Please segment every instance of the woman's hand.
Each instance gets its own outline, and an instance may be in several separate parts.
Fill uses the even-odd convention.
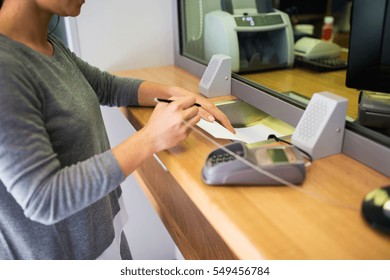
[[[158,152],[175,146],[185,139],[191,132],[191,127],[195,125],[200,119],[198,106],[194,106],[195,101],[195,97],[182,97],[170,103],[162,103],[157,104],[150,118],[145,126],[123,142],[114,148],[112,151],[124,175],[127,176],[131,174],[145,159]]]
[[[146,81],[141,84],[138,95],[138,101],[141,106],[152,106],[156,105],[154,98],[176,99],[179,97],[190,97],[195,98],[195,102],[201,104],[201,108],[199,108],[199,114],[202,119],[212,122],[216,120],[220,123],[231,132],[236,133],[230,122],[226,116],[222,111],[218,109],[216,105],[207,99],[200,95],[195,94],[183,88],[174,86],[169,86],[151,82]]]
[[[142,130],[145,132],[145,141],[148,141],[152,145],[154,152],[156,152],[167,149],[177,145],[189,135],[191,131],[191,127],[195,125],[200,120],[199,111],[199,107],[193,106],[196,98],[188,96],[189,97],[181,97],[170,103],[162,103],[157,104],[148,122]]]
[[[221,111],[211,102],[201,96],[179,87],[163,85],[146,81],[141,84],[138,93],[138,102],[140,106],[156,106],[146,125],[131,137],[113,149],[113,153],[126,177],[135,170],[143,160],[155,153],[175,146],[185,139],[192,131],[191,127],[196,125],[201,118],[211,122],[215,120],[234,133],[235,131],[225,114]],[[170,103],[160,102],[157,104],[154,98],[161,98],[175,100]],[[201,107],[194,106],[195,102],[201,104]]]
[[[222,111],[218,109],[216,105],[204,97],[200,95],[196,95],[189,91],[183,88],[171,86],[169,91],[173,97],[180,96],[190,96],[195,97],[197,104],[198,102],[201,106],[199,113],[202,119],[212,122],[216,120],[222,124],[226,128],[235,134],[235,130],[226,116]]]

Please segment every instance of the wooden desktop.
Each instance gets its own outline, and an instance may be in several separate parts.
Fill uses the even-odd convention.
[[[282,93],[294,92],[303,95],[310,99],[313,94],[318,92],[327,91],[331,92],[337,95],[342,96],[348,99],[348,108],[347,115],[353,119],[356,119],[358,115],[358,104],[359,94],[358,90],[346,87],[345,83],[346,77],[346,70],[340,70],[325,72],[319,72],[302,67],[294,67],[283,69],[245,74],[240,75],[246,79]],[[347,54],[343,53],[341,56],[345,61]]]
[[[201,169],[208,154],[217,147],[193,131],[186,140],[176,147],[161,152],[145,161],[135,172],[135,176],[150,200],[185,259],[366,259],[390,259],[390,237],[371,228],[362,217],[360,210],[364,196],[372,189],[390,184],[389,178],[343,154],[339,154],[315,161],[308,171],[306,181],[297,188],[282,186],[209,186],[202,182]],[[134,77],[183,87],[194,92],[198,92],[199,79],[185,71],[174,66],[126,71],[115,73],[121,76]],[[125,116],[136,129],[143,127],[151,114],[152,108],[120,108]],[[215,140],[222,145],[230,142],[226,140]],[[271,78],[273,72],[265,74]],[[329,88],[324,85],[324,90]],[[305,79],[297,77],[293,79]]]

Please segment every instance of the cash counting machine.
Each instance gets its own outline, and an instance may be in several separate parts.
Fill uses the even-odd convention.
[[[205,15],[204,30],[204,37],[205,59],[210,60],[213,54],[223,54],[231,57],[232,69],[233,72],[248,72],[290,67],[293,65],[294,57],[294,47],[293,32],[290,20],[288,15],[272,8],[272,0],[221,0],[221,10],[215,10]]]

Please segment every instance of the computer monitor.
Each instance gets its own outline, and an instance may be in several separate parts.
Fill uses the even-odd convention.
[[[362,90],[367,90],[386,93],[390,93],[390,2],[387,0],[355,0],[352,7],[350,41],[346,82],[347,87]]]
[[[295,12],[301,15],[310,14],[310,15],[319,14],[323,17],[326,13],[328,0],[315,0],[317,1],[309,0],[277,0],[279,1],[274,1],[276,5],[277,8],[281,10],[286,12],[290,11],[295,10]]]
[[[378,130],[385,134],[390,135],[390,1],[386,0],[355,0],[352,7],[350,40],[346,81],[346,86],[360,91],[357,122],[363,126]]]

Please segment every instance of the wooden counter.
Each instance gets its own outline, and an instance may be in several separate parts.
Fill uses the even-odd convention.
[[[301,67],[296,67],[288,69],[284,69],[247,74],[241,76],[251,81],[262,85],[279,92],[294,92],[302,95],[311,98],[314,93],[325,91],[328,91],[348,99],[348,106],[347,115],[353,119],[357,119],[358,115],[358,107],[359,91],[351,88],[347,88],[345,84],[346,76],[346,70],[341,70],[325,72],[318,72]]]
[[[390,259],[390,237],[373,230],[361,216],[360,209],[363,197],[374,188],[390,184],[390,179],[342,154],[315,161],[309,170],[304,184],[297,188],[282,186],[262,186],[244,187],[208,186],[201,180],[201,169],[209,152],[216,148],[194,131],[184,142],[175,148],[158,153],[158,158],[169,171],[165,171],[155,158],[150,158],[134,173],[183,255],[187,259]],[[118,75],[132,77],[181,86],[197,93],[199,79],[176,67],[166,67],[119,72]],[[152,108],[122,108],[122,111],[136,129],[140,128],[148,121]],[[218,140],[221,144],[229,142]]]

